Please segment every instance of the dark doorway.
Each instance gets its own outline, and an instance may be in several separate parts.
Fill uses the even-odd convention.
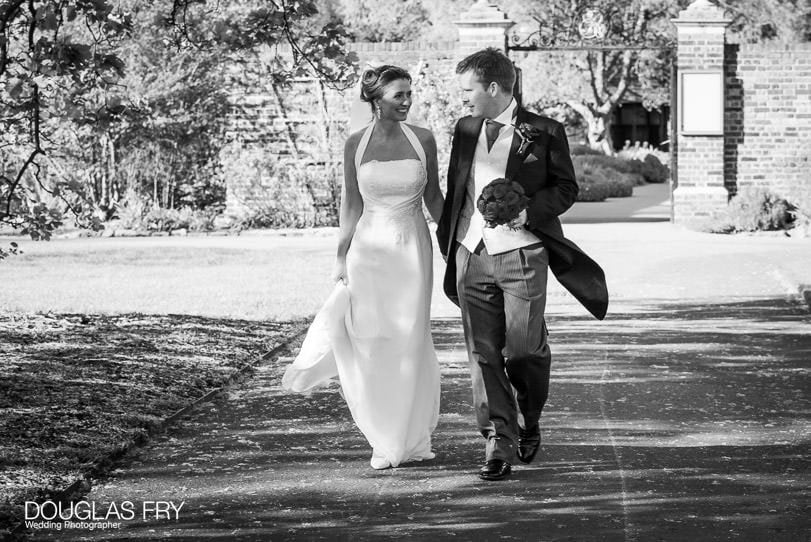
[[[615,110],[612,118],[611,133],[615,150],[621,150],[627,143],[633,147],[637,142],[650,144],[653,148],[658,148],[669,139],[668,124],[670,113],[670,107],[663,104],[659,110],[648,110],[640,102],[629,102],[621,105]],[[665,147],[660,150],[667,150]]]

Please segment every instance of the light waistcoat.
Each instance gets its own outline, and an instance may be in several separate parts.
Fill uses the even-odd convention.
[[[460,213],[456,239],[472,253],[481,240],[489,254],[497,254],[539,243],[540,239],[525,228],[514,231],[506,226],[486,227],[482,214],[478,211],[476,203],[484,187],[496,178],[504,178],[515,129],[513,124],[517,104],[514,98],[507,108],[493,120],[504,125],[488,153],[485,130],[486,122],[482,124],[476,147],[470,174],[466,184],[465,200]]]

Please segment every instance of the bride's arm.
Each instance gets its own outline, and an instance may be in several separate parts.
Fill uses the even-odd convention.
[[[439,184],[437,152],[436,143],[432,133],[429,131],[423,142],[423,146],[426,153],[427,169],[427,184],[424,193],[424,201],[429,213],[435,222],[438,223],[442,214],[444,203],[444,199],[441,192]]]
[[[342,191],[339,219],[339,228],[336,267],[333,277],[337,281],[342,280],[346,281],[346,257],[359,219],[363,209],[363,202],[358,187],[354,161],[359,138],[353,136],[346,141],[344,152],[344,180]]]

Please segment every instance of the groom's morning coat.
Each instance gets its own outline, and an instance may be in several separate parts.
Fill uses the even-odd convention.
[[[506,178],[521,184],[530,200],[527,216],[527,228],[541,239],[548,253],[550,268],[560,283],[570,292],[598,319],[604,318],[608,304],[608,294],[604,272],[599,265],[573,243],[564,237],[559,216],[572,206],[579,191],[563,126],[554,120],[531,113],[519,107],[514,124],[529,123],[540,132],[521,157],[517,153],[521,141],[516,129],[506,168]],[[449,166],[447,192],[442,217],[438,225],[437,234],[440,249],[447,261],[444,283],[445,294],[458,305],[455,259],[452,251],[460,212],[464,202],[466,189],[483,118],[467,116],[459,120],[455,129]]]

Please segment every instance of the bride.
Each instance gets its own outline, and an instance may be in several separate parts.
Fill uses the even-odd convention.
[[[444,201],[439,187],[436,145],[431,131],[404,123],[412,104],[411,77],[404,69],[386,64],[364,72],[361,82],[361,98],[372,110],[374,119],[367,127],[352,134],[345,143],[344,177],[334,290],[314,319],[300,352],[283,377],[283,386],[291,391],[305,392],[337,375],[352,417],[372,448],[371,466],[376,469],[395,467],[404,462],[434,458],[430,437],[437,423],[439,407],[439,368],[430,332],[430,304],[432,288],[432,243],[422,210],[422,200],[435,221],[439,221]]]

